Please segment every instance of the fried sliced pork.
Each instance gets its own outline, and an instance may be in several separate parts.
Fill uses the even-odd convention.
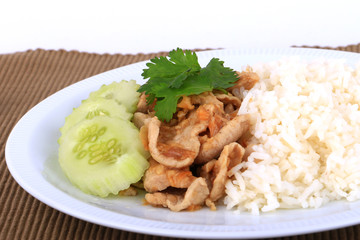
[[[237,97],[234,96],[230,94],[226,94],[222,93],[220,94],[215,94],[216,98],[224,104],[224,113],[227,114],[232,118],[236,116],[239,109],[241,105],[241,100]]]
[[[239,115],[234,118],[226,123],[226,125],[221,128],[217,134],[212,137],[208,139],[201,145],[199,153],[195,161],[196,164],[203,164],[219,156],[221,152],[226,145],[236,141],[249,129],[250,123],[250,119],[248,115]]]
[[[143,92],[140,96],[140,98],[137,104],[137,112],[147,113],[152,112],[156,103],[157,102],[152,103],[151,105],[147,104],[147,99],[146,101],[147,95],[144,93]]]
[[[143,113],[141,112],[135,112],[133,116],[132,122],[133,122],[136,127],[140,129],[141,127],[145,125],[148,120],[153,117],[152,115]]]
[[[235,166],[241,162],[245,151],[243,147],[239,144],[235,142],[225,146],[218,160],[213,160],[207,163],[201,167],[200,172],[201,177],[205,178],[210,190],[210,194],[206,201],[206,205],[212,209],[212,210],[216,210],[215,202],[217,201],[225,195],[225,183],[229,178],[227,173],[231,168]]]
[[[257,73],[253,72],[251,68],[249,66],[246,70],[246,71],[241,72],[237,72],[239,78],[235,85],[227,89],[230,92],[235,96],[241,98],[241,90],[243,89],[248,90],[252,88],[260,79],[260,78]]]
[[[188,118],[182,121],[177,126],[169,126],[159,121],[157,117],[153,117],[149,122],[147,127],[148,137],[148,147],[152,157],[158,162],[168,167],[175,168],[181,168],[190,166],[194,161],[195,158],[198,154],[200,147],[200,142],[197,136],[207,128],[207,121],[203,120],[197,116],[198,112],[196,111],[192,111]]]
[[[217,98],[213,92],[205,92],[198,95],[192,95],[191,98],[191,103],[195,105],[213,104],[214,105],[220,107],[218,108],[223,108],[223,103]]]
[[[144,176],[144,187],[146,191],[151,193],[161,191],[167,189],[168,187],[181,188],[188,188],[191,184],[196,178],[188,168],[177,169],[175,168],[169,168],[161,164],[154,160],[155,159],[150,158],[149,163],[150,161],[150,166],[146,172]]]
[[[197,209],[204,205],[205,201],[209,194],[209,190],[205,179],[200,177],[200,178],[195,179],[186,191],[185,194],[176,194],[164,192],[148,193],[145,196],[145,200],[150,204],[154,206],[159,206],[166,207],[176,212],[184,210],[192,210]]]
[[[177,111],[169,122],[162,122],[155,116],[153,106],[145,106],[146,98],[142,95],[138,105],[138,111],[134,116],[134,122],[140,129],[140,137],[145,147],[151,153],[150,166],[143,178],[145,191],[149,192],[145,195],[145,199],[150,205],[165,207],[173,211],[192,210],[200,209],[204,204],[216,211],[217,202],[225,195],[225,183],[228,179],[228,171],[234,166],[241,162],[245,152],[244,148],[240,144],[244,140],[250,124],[250,117],[246,115],[236,115],[241,105],[241,100],[236,93],[242,89],[251,88],[258,80],[258,76],[250,71],[239,73],[239,79],[235,86],[228,89],[229,93],[217,91],[188,96],[182,96],[177,106]],[[197,170],[197,174],[193,174]]]

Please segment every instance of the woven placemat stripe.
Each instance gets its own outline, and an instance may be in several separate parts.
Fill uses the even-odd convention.
[[[319,46],[304,46],[306,45],[300,46],[292,46],[295,47],[311,48],[324,49],[333,50],[346,51],[351,52],[360,53],[360,44],[355,44],[351,45],[335,47]]]
[[[1,119],[0,126],[2,130],[0,134],[0,211],[0,239],[133,239],[141,240],[146,239],[167,240],[176,238],[159,237],[128,232],[101,226],[77,219],[55,210],[39,201],[27,193],[15,182],[6,166],[4,149],[6,140],[16,123],[29,109],[48,96],[65,87],[76,82],[99,73],[129,64],[150,59],[156,56],[162,56],[167,54],[166,52],[146,54],[128,55],[114,54],[116,55],[85,53],[74,51],[47,51],[39,49],[30,51],[4,55],[0,55],[0,86],[2,90],[0,94],[0,115]],[[360,225],[340,229],[311,234],[280,238],[275,239],[287,239],[291,240],[310,239],[338,240],[343,239],[360,239]],[[336,48],[343,51],[360,52],[360,44]]]

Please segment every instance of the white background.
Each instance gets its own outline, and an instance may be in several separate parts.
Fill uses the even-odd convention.
[[[191,0],[177,0],[141,1],[135,0],[121,1],[109,0],[85,1],[67,0],[61,1],[19,0],[0,0],[0,53],[10,53],[38,48],[75,50],[99,53],[121,53],[126,54],[147,53],[170,50],[177,47],[189,49],[256,47],[282,47],[307,45],[311,46],[336,47],[360,43],[360,0],[327,1],[305,0],[257,0],[251,1],[219,0],[215,1]]]

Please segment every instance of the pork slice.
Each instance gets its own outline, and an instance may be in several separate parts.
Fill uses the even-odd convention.
[[[139,129],[146,124],[146,123],[149,119],[153,117],[152,115],[143,113],[141,112],[135,112],[133,116],[132,122],[133,122],[135,126]]]
[[[204,205],[205,201],[209,194],[209,190],[206,183],[204,178],[197,178],[189,187],[184,194],[173,194],[164,192],[148,193],[145,196],[145,200],[150,204],[154,206],[160,206],[169,208],[170,210],[178,212],[184,210],[195,209],[200,206]]]
[[[222,127],[218,133],[212,137],[207,139],[200,147],[199,153],[196,158],[195,161],[196,164],[202,164],[206,163],[211,160],[218,157],[223,149],[226,145],[236,141],[249,129],[250,123],[250,117],[247,115],[239,115],[234,118],[226,123],[226,126]]]
[[[241,100],[237,97],[230,94],[218,93],[219,94],[215,94],[216,98],[223,103],[225,107],[224,108],[225,113],[228,114],[236,115],[241,105]]]
[[[221,108],[223,108],[223,103],[217,99],[217,97],[213,94],[215,93],[209,92],[204,92],[198,95],[192,95],[191,98],[191,103],[194,104],[201,105],[208,104],[212,104],[217,106]]]
[[[209,197],[211,201],[216,201],[225,195],[225,184],[228,178],[228,171],[233,167],[241,162],[245,151],[245,149],[239,144],[235,142],[225,146],[219,158],[216,162],[214,166],[212,171],[213,177],[212,186]]]
[[[198,174],[199,176],[204,178],[206,181],[210,190],[211,190],[213,183],[214,177],[212,172],[217,161],[218,160],[214,159],[210,161],[203,165],[196,170],[198,170]]]
[[[169,168],[161,164],[154,160],[155,159],[150,158],[149,162],[150,166],[146,171],[144,177],[144,187],[147,192],[156,192],[164,190],[169,187],[180,188],[188,188],[191,184],[191,183],[197,178],[193,176],[191,171],[187,168],[179,169],[175,169]]]
[[[206,120],[199,120],[197,116],[197,111],[190,112],[189,117],[175,126],[169,126],[159,121],[156,116],[150,120],[148,126],[148,145],[150,153],[155,160],[164,165],[171,168],[181,168],[190,166],[194,161],[195,158],[198,154],[200,147],[200,142],[198,138],[198,134],[206,130],[208,124]]]
[[[225,183],[229,178],[227,172],[233,167],[241,162],[244,155],[245,149],[239,144],[235,142],[225,146],[218,160],[213,160],[207,163],[201,167],[200,172],[200,176],[206,179],[210,192],[209,196],[206,201],[206,205],[209,206],[212,210],[216,210],[215,202],[217,201],[225,195]]]
[[[157,207],[161,207],[168,208],[168,203],[171,202],[176,202],[181,201],[182,198],[183,200],[183,196],[179,194],[172,194],[164,192],[156,192],[154,193],[149,193],[145,194],[145,198],[146,202],[153,206]]]
[[[260,79],[259,75],[257,73],[253,72],[251,68],[249,68],[242,72],[237,72],[238,77],[239,77],[235,85],[227,89],[230,92],[234,95],[237,96],[240,89],[243,88],[247,90],[251,89]],[[234,90],[237,90],[237,92],[234,92]]]
[[[177,105],[178,108],[180,108],[188,110],[193,110],[195,107],[191,101],[191,97],[185,95],[183,96],[182,96],[181,100]]]
[[[139,100],[137,104],[137,108],[136,112],[141,112],[147,114],[145,113],[153,112],[154,107],[156,103],[156,101],[149,105],[147,102],[146,97],[147,99],[147,95],[143,92],[140,96]]]

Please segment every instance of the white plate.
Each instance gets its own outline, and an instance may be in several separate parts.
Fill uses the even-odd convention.
[[[103,84],[108,84],[114,81],[134,79],[143,84],[141,74],[146,62],[140,62],[103,73],[89,78],[72,85],[52,95],[37,105],[22,117],[10,134],[6,146],[6,159],[9,170],[17,182],[28,192],[36,198],[48,205],[60,211],[83,220],[114,228],[147,234],[173,237],[196,238],[214,238],[225,239],[236,238],[240,239],[284,236],[321,231],[353,225],[360,223],[360,201],[350,202],[339,201],[330,203],[319,209],[291,210],[281,210],[256,216],[246,213],[238,215],[221,207],[218,211],[211,211],[206,208],[193,212],[185,212],[175,213],[168,210],[143,205],[142,196],[134,197],[116,197],[104,199],[84,194],[70,184],[61,171],[57,161],[57,140],[59,136],[59,128],[63,125],[65,116],[71,113],[72,109],[80,104],[81,100],[87,98],[89,92],[97,89]],[[200,65],[206,64],[213,56],[225,61],[225,65],[238,70],[245,65],[263,61],[277,60],[286,55],[298,55],[307,59],[322,57],[333,58],[345,58],[350,65],[360,60],[360,54],[335,51],[292,48],[284,49],[245,49],[208,51],[198,53]]]

